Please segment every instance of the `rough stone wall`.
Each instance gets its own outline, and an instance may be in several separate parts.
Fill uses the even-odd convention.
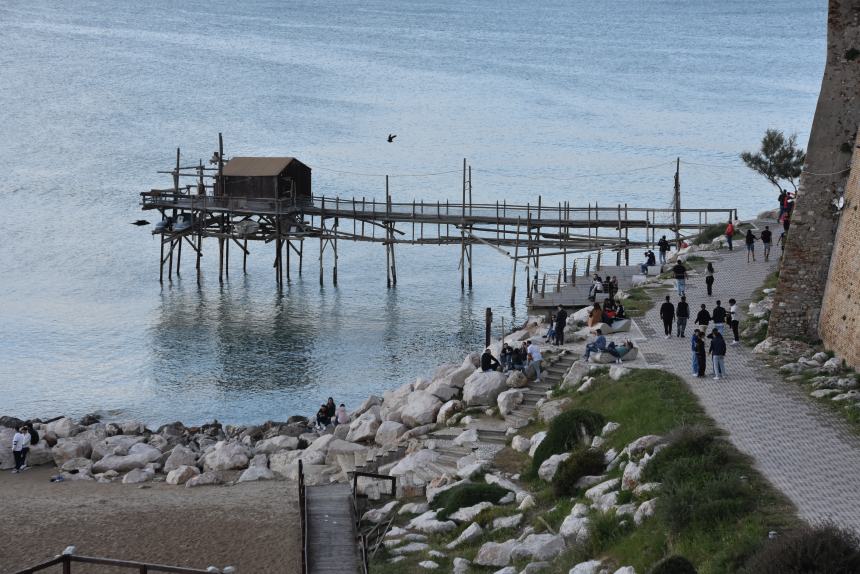
[[[820,339],[819,318],[837,230],[837,217],[831,202],[845,189],[857,127],[860,123],[860,0],[829,0],[827,60],[807,151],[807,163],[800,182],[800,188],[786,245],[775,302],[769,326],[769,335],[786,338],[801,338],[816,341]],[[860,249],[860,237],[854,242]]]
[[[819,326],[819,331],[825,346],[856,369],[860,369],[860,149],[855,145],[851,169],[845,194],[845,206],[840,216],[834,249],[831,260],[830,270],[824,295]]]

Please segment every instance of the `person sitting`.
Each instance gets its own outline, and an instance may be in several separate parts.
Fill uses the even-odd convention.
[[[631,351],[635,347],[631,341],[627,340],[624,344],[620,346],[616,346],[614,343],[610,343],[606,350],[611,355],[616,358],[616,363],[623,363],[623,357]]]
[[[346,409],[345,404],[341,403],[336,410],[335,424],[348,424],[350,421],[349,415],[347,413]]]
[[[620,302],[616,305],[615,312],[615,318],[616,320],[621,319],[625,319],[627,318],[623,304]]]
[[[601,328],[595,331],[597,336],[593,342],[587,344],[584,356],[584,359],[587,363],[592,352],[603,352],[606,348],[607,342],[605,337],[602,333]]]
[[[593,327],[598,324],[602,321],[602,311],[601,307],[599,303],[595,302],[587,320],[587,324],[589,327]]]
[[[320,407],[320,408],[316,415],[316,425],[318,429],[324,429],[330,424],[331,420],[327,413],[328,413],[327,405],[324,402]]]
[[[545,340],[551,340],[555,338],[555,329],[556,317],[555,315],[551,315],[549,326],[546,333],[544,337]]]
[[[604,291],[604,285],[602,279],[598,275],[594,275],[593,282],[589,292],[589,300],[594,301],[597,293]]]
[[[512,369],[512,358],[513,350],[508,343],[504,343],[502,349],[500,353],[500,357],[502,366],[502,370],[506,372]]]
[[[518,370],[522,371],[525,367],[526,356],[523,348],[519,347],[516,347],[512,349],[511,357],[512,369]]]
[[[616,313],[615,313],[614,309],[607,306],[605,306],[602,316],[602,322],[610,326],[611,326],[615,318]]]
[[[486,348],[484,352],[481,357],[481,368],[483,372],[493,371],[498,370],[501,365],[497,359],[493,357],[491,353],[490,348]]]

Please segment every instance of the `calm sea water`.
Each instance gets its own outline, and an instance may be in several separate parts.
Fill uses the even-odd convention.
[[[217,256],[206,255],[204,281],[199,288],[189,265],[186,276],[162,287],[158,284],[158,244],[148,231],[128,224],[140,217],[138,192],[172,183],[159,169],[170,169],[178,145],[186,162],[208,158],[224,131],[227,155],[295,155],[314,169],[314,192],[327,195],[384,197],[384,174],[455,173],[391,179],[395,200],[459,198],[461,158],[470,158],[476,200],[601,202],[669,206],[674,157],[681,156],[684,205],[738,208],[746,217],[775,204],[769,186],[738,165],[737,153],[754,147],[766,127],[779,127],[807,139],[824,62],[826,2],[822,0],[550,2],[338,0],[279,2],[59,2],[7,0],[0,5],[0,207],[0,414],[43,416],[97,412],[155,423],[171,420],[249,422],[309,411],[329,394],[349,405],[418,376],[482,343],[484,307],[494,307],[496,317],[524,319],[524,306],[508,307],[510,264],[490,249],[476,247],[475,290],[460,294],[457,248],[415,247],[398,249],[398,288],[386,290],[383,247],[341,243],[338,284],[318,286],[316,245],[306,246],[305,275],[277,294],[271,269],[271,245],[253,248],[247,277],[236,267],[223,287],[217,283]],[[388,132],[399,134],[395,144],[385,143]]]

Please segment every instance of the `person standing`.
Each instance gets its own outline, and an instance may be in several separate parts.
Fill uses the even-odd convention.
[[[658,242],[659,253],[660,259],[660,264],[663,265],[667,263],[667,254],[670,249],[670,245],[664,234]]]
[[[707,264],[705,280],[707,289],[707,295],[712,296],[713,287],[715,278],[715,270],[712,262],[708,262]]]
[[[715,329],[719,331],[721,335],[724,333],[724,330],[726,318],[726,310],[721,305],[721,300],[716,300],[716,306],[711,314],[711,318],[714,323]]]
[[[725,368],[725,357],[727,348],[722,334],[715,328],[712,333],[709,351],[712,357],[714,373],[714,380],[719,380],[725,377],[726,373]]]
[[[536,376],[535,382],[540,382],[540,369],[542,357],[539,347],[530,340],[528,340],[527,355],[529,359],[528,366],[534,365]]]
[[[765,262],[769,261],[770,251],[771,253],[772,237],[772,233],[769,229],[769,226],[766,226],[762,232],[760,237],[763,244],[764,256]]]
[[[523,343],[523,346],[513,348],[511,356],[512,368],[516,370],[523,371],[525,367],[526,356],[526,352]]]
[[[664,325],[664,332],[667,339],[671,337],[673,324],[675,319],[675,308],[670,299],[670,296],[666,296],[665,301],[661,306],[660,311],[660,316]]]
[[[747,259],[750,264],[750,258],[752,259],[752,263],[756,261],[755,254],[755,242],[758,238],[753,234],[752,230],[748,230],[745,237],[745,241],[747,252]]]
[[[555,337],[556,341],[556,345],[564,345],[564,331],[568,316],[567,311],[559,304],[556,316]]]
[[[11,473],[17,473],[25,469],[26,470],[24,449],[25,437],[29,439],[29,433],[27,433],[25,428],[23,425],[14,433],[12,441],[12,448],[14,460],[14,467]]]
[[[690,316],[689,304],[686,301],[686,297],[682,295],[680,302],[677,304],[676,311],[677,337],[681,338],[685,337],[685,331],[688,320]]]
[[[513,354],[513,350],[508,343],[504,343],[500,353],[500,356],[503,372],[506,372],[512,369],[513,362],[512,359]]]
[[[732,343],[733,346],[739,344],[739,327],[741,316],[736,300],[733,298],[729,300],[729,319],[734,339]]]
[[[730,219],[725,230],[725,235],[727,242],[728,248],[731,252],[733,249],[733,238],[735,231],[734,225]]]
[[[707,327],[711,321],[711,315],[707,309],[705,304],[701,304],[701,308],[696,317],[695,324],[701,327],[702,333],[706,332]]]
[[[679,260],[676,264],[672,269],[673,274],[676,281],[676,285],[679,296],[684,296],[686,286],[687,270],[683,263]]]
[[[695,349],[697,365],[697,372],[696,376],[699,378],[705,378],[706,362],[706,352],[704,340],[705,335],[705,331],[700,331],[696,339],[696,347]]]
[[[697,345],[699,330],[695,329],[691,338],[691,350],[692,356],[691,365],[692,375],[697,376],[699,367],[698,360],[697,349]]]

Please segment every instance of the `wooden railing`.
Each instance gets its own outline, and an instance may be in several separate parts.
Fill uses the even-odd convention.
[[[64,554],[30,568],[19,571],[15,574],[32,574],[61,564],[63,574],[73,574],[72,564],[76,563],[105,565],[132,570],[136,570],[139,574],[158,573],[189,574],[208,574],[211,570],[204,570],[173,566],[112,559],[81,556],[70,554]]]
[[[302,574],[308,574],[309,570],[308,555],[309,525],[307,511],[307,505],[303,467],[303,463],[300,459],[298,462],[299,503],[301,534],[301,552]]]
[[[358,534],[358,541],[361,558],[362,573],[369,574],[369,558],[367,538],[365,534],[361,533],[360,526],[361,512],[357,502],[359,497],[357,490],[357,486],[359,477],[365,477],[380,480],[390,481],[391,487],[390,496],[396,496],[396,477],[392,476],[360,471],[354,471],[352,481],[352,495],[353,509],[356,525],[356,531]]]

